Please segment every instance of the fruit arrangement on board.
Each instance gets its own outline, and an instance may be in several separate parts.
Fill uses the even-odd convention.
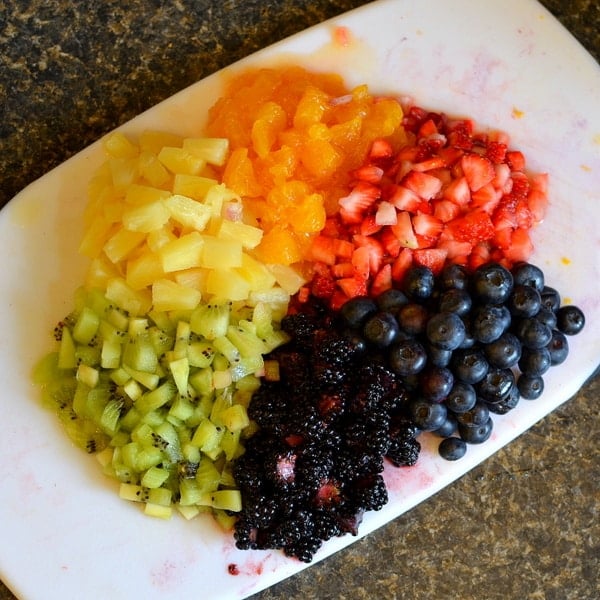
[[[211,109],[204,136],[183,138],[166,132],[147,131],[134,140],[117,131],[104,139],[106,160],[90,182],[80,250],[91,261],[70,313],[55,326],[56,348],[35,366],[32,379],[41,386],[44,404],[56,412],[74,444],[97,456],[104,473],[119,482],[120,497],[140,503],[147,514],[168,519],[176,509],[186,520],[210,511],[241,549],[277,549],[308,563],[326,539],[357,532],[364,512],[381,509],[388,500],[383,467],[409,468],[418,461],[424,431],[439,437],[439,455],[453,461],[491,436],[494,414],[505,414],[522,399],[535,400],[543,393],[545,372],[568,358],[568,336],[581,332],[586,320],[579,307],[562,304],[560,293],[546,282],[540,268],[529,262],[533,249],[530,233],[547,211],[547,175],[528,173],[524,156],[503,132],[479,130],[473,121],[402,105],[397,98],[373,96],[365,85],[348,90],[339,76],[291,68],[250,70],[235,77]]]

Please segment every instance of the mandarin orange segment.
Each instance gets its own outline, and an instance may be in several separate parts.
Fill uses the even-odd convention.
[[[262,195],[262,188],[256,178],[252,161],[248,156],[248,150],[245,148],[240,148],[232,152],[227,162],[223,176],[223,181],[226,186],[242,197],[246,196],[255,197]]]
[[[265,234],[260,244],[256,250],[256,253],[261,261],[268,264],[278,264],[289,265],[303,260],[303,254],[300,243],[292,232],[280,225],[275,225],[272,229]]]

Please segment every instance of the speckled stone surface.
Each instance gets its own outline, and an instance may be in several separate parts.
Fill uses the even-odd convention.
[[[600,378],[594,378],[571,400],[493,457],[418,507],[338,554],[255,596],[255,600],[288,599],[420,599],[459,598],[470,600],[598,600],[600,594]],[[6,0],[0,6],[0,206],[29,183],[116,126],[195,81],[252,52],[325,19],[366,3],[360,0],[218,0],[88,0],[79,3],[62,0]],[[600,60],[600,3],[596,0],[546,0],[542,2],[575,36],[596,59]],[[0,582],[0,600],[15,598]]]

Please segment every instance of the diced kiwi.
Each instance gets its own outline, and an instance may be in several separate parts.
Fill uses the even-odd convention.
[[[76,292],[75,309],[56,328],[57,348],[37,363],[32,372],[32,380],[42,387],[43,404],[57,413],[67,433],[77,446],[91,453],[97,453],[103,472],[121,483],[119,493],[122,498],[143,503],[146,514],[169,519],[175,506],[186,519],[211,510],[223,527],[231,527],[240,503],[232,468],[233,461],[244,452],[243,440],[253,427],[246,410],[252,395],[260,385],[260,373],[268,370],[262,355],[286,340],[286,335],[273,325],[273,311],[268,302],[259,301],[253,306],[242,300],[233,302],[212,300],[191,310],[164,312],[142,310],[144,294],[128,288],[118,277],[109,294],[82,288]]]

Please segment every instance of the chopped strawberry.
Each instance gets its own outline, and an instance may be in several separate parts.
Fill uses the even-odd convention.
[[[472,191],[477,191],[494,179],[495,173],[493,165],[487,158],[474,153],[470,153],[463,156],[461,160],[461,165],[469,186]]]
[[[430,248],[428,249],[418,249],[413,252],[413,259],[415,264],[428,267],[432,270],[434,274],[439,274],[444,266],[447,256],[447,251],[442,248]]]
[[[372,214],[366,216],[363,220],[360,225],[360,234],[364,236],[369,236],[381,231],[383,224],[376,224],[376,215]]]
[[[413,227],[411,218],[408,212],[403,211],[398,213],[398,219],[396,225],[391,226],[390,229],[394,235],[399,241],[402,246],[408,248],[417,248],[418,244]]]
[[[528,196],[528,204],[534,220],[537,223],[542,222],[545,217],[548,204],[548,200],[547,196],[543,191],[536,189],[532,189]]]
[[[351,263],[354,270],[353,275],[362,280],[367,281],[371,273],[370,260],[370,249],[366,246],[359,246],[354,250]]]
[[[461,241],[449,238],[450,239],[443,239],[440,237],[437,247],[446,251],[448,259],[454,260],[460,257],[467,257],[471,253],[473,246],[469,241]]]
[[[472,198],[471,207],[475,209],[480,209],[490,214],[492,213],[500,201],[503,192],[498,192],[490,182],[472,193]]]
[[[528,229],[518,228],[513,232],[510,246],[504,251],[506,258],[514,263],[520,261],[527,261],[533,251],[533,245],[530,238]]]
[[[393,225],[397,223],[397,211],[394,205],[386,201],[381,201],[378,206],[377,211],[375,215],[375,221],[376,225],[382,226],[389,225]]]
[[[395,206],[398,210],[403,211],[416,212],[421,202],[421,198],[416,193],[401,185],[392,184],[383,189],[383,197],[389,202]]]
[[[456,239],[460,241],[467,241],[474,243],[485,241],[493,237],[494,233],[494,226],[489,215],[484,210],[477,210],[468,213],[446,225],[447,229],[452,235]]]
[[[337,284],[340,288],[347,298],[352,298],[356,296],[365,295],[367,294],[367,281],[358,277],[352,277],[348,278],[337,279]]]
[[[448,165],[443,157],[435,156],[413,164],[412,168],[414,171],[421,172],[430,171],[434,169],[439,169]]]
[[[513,181],[512,185],[511,194],[512,195],[517,198],[526,198],[529,193],[530,188],[530,184],[528,178],[524,173],[518,172],[513,172],[511,176]]]
[[[354,267],[352,262],[343,262],[335,264],[331,268],[331,274],[337,279],[354,276]]]
[[[354,178],[359,181],[363,181],[368,183],[375,184],[379,183],[382,179],[384,174],[384,170],[376,165],[369,164],[356,169],[353,173]]]
[[[368,252],[369,269],[371,273],[377,273],[381,267],[384,256],[384,251],[383,247],[379,241],[373,237],[356,235],[353,238],[356,245],[360,248],[365,248]],[[355,250],[353,254],[353,261],[354,263],[354,258]]]
[[[525,167],[525,158],[522,152],[513,150],[506,153],[506,161],[509,165],[513,171],[524,171]]]
[[[438,178],[423,172],[415,171],[410,171],[403,181],[403,185],[410,190],[414,192],[423,199],[429,200],[435,197],[441,190],[442,183]]]
[[[444,223],[451,221],[459,215],[461,211],[460,206],[453,202],[449,200],[439,200],[434,203],[434,217]]]
[[[434,120],[429,118],[423,122],[420,126],[418,132],[419,137],[427,137],[434,134],[438,134],[438,129],[436,124]]]
[[[439,236],[443,229],[443,224],[439,219],[432,215],[428,215],[420,213],[412,217],[413,229],[417,235],[436,239]]]
[[[413,263],[413,250],[409,248],[403,248],[400,252],[398,256],[392,265],[392,277],[393,281],[400,282],[402,281],[405,274],[412,265]]]
[[[311,293],[318,298],[327,299],[332,296],[335,290],[335,280],[330,276],[325,276],[317,273],[313,278],[311,282]]]
[[[393,150],[392,146],[388,140],[382,139],[376,139],[372,144],[369,153],[369,158],[374,161],[391,158],[393,155]]]
[[[364,217],[365,213],[373,206],[380,196],[380,188],[375,185],[365,182],[358,182],[353,188],[349,195],[339,200],[340,210],[340,216],[345,223],[360,223]]]
[[[387,290],[392,288],[392,266],[388,263],[382,267],[380,271],[376,274],[371,285],[370,292],[372,296],[376,296],[381,293]]]
[[[465,120],[449,125],[450,131],[448,135],[448,141],[449,145],[469,152],[472,149],[473,145],[472,139],[473,125],[472,121]]]
[[[507,148],[506,144],[498,141],[491,141],[491,140],[487,143],[485,156],[494,164],[499,164],[504,162],[506,156]]]
[[[389,257],[396,258],[399,254],[403,246],[398,238],[390,227],[384,227],[378,237],[380,242],[382,245],[385,252]]]
[[[471,192],[465,176],[456,179],[446,186],[443,192],[443,197],[453,202],[459,206],[465,206],[469,204],[471,200]]]
[[[312,241],[309,253],[309,257],[312,261],[332,265],[336,263],[335,244],[335,238],[322,235],[317,235]]]

